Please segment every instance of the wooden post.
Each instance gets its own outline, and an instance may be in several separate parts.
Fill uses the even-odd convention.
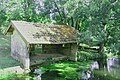
[[[71,44],[71,55],[70,56],[71,60],[76,61],[77,61],[77,57],[78,45],[76,43],[72,43],[74,44]]]

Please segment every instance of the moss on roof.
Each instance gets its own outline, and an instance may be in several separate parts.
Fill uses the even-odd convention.
[[[78,42],[78,36],[79,32],[72,27],[66,25],[62,25],[46,24],[41,24],[28,22],[22,21],[12,21],[10,26],[7,31],[8,32],[13,32],[13,30],[10,30],[13,28],[18,31],[20,35],[22,35],[25,40],[30,44],[56,44],[69,43],[73,43]]]

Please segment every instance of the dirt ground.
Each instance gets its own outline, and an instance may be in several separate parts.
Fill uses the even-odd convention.
[[[0,69],[11,67],[15,66],[19,66],[20,64],[20,63],[11,57],[10,54],[11,50],[10,52],[10,36],[2,35],[0,33]]]

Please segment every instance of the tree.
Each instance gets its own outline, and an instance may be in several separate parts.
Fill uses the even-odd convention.
[[[18,0],[20,1],[14,0],[1,0],[0,11],[1,12],[0,15],[0,29],[3,33],[4,32],[6,28],[9,24],[11,20],[21,20],[30,22],[34,22],[47,23],[52,23],[52,22],[47,16],[43,16],[39,13],[37,13],[36,8],[36,7],[38,4],[33,0]]]
[[[12,0],[13,1],[9,0],[6,3],[5,0],[1,0],[0,13],[1,11],[0,18],[1,18],[0,23],[1,28],[0,29],[4,28],[4,26],[7,26],[11,19],[12,20],[23,20],[31,22],[49,23],[64,24],[69,25],[75,28],[81,32],[80,37],[80,43],[84,43],[89,45],[92,46],[96,45],[100,47],[99,50],[100,55],[101,53],[101,57],[105,53],[114,53],[118,55],[119,55],[120,51],[120,46],[119,48],[120,42],[120,18],[120,0],[44,0],[39,2],[38,0],[18,0],[20,1]],[[42,2],[42,6],[41,4],[40,2]],[[105,49],[106,47],[106,51]]]
[[[104,53],[116,53],[116,54],[120,53],[120,46],[119,48],[120,42],[120,28],[119,26],[120,22],[119,18],[120,14],[120,0],[83,0],[61,0],[55,1],[57,0],[52,0],[50,1],[46,1],[47,8],[48,14],[52,13],[50,12],[52,9],[53,13],[57,13],[56,12],[59,14],[55,14],[54,19],[57,23],[60,23],[69,25],[74,27],[80,31],[81,33],[80,38],[80,42],[83,43],[87,44],[91,46],[95,45],[99,46],[99,52],[101,56],[100,60],[104,59]],[[64,4],[60,4],[60,3],[64,2]],[[49,5],[52,4],[53,6]],[[101,66],[103,65],[102,63]],[[106,51],[105,49],[106,47]]]

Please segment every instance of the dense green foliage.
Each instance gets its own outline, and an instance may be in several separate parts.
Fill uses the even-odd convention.
[[[59,75],[62,79],[63,77],[63,80],[70,80],[68,79],[72,80],[76,80],[80,79],[83,75],[82,74],[83,71],[86,71],[90,69],[90,67],[91,61],[87,61],[89,62],[63,62],[52,64],[48,64],[50,65],[39,67],[44,71],[45,71],[44,75],[47,71],[47,73],[51,73],[55,72],[57,76],[58,73],[58,77]]]
[[[52,23],[52,21],[46,16],[41,16],[41,14],[37,14],[35,10],[37,4],[33,1],[32,0],[28,1],[30,0],[18,0],[20,1],[14,0],[7,0],[9,1],[5,0],[0,0],[0,28],[3,33],[5,29],[9,24],[11,20],[22,20],[32,22],[48,23]]]
[[[0,29],[3,33],[4,30],[8,25],[11,20],[23,20],[31,22],[49,23],[64,24],[69,25],[74,27],[80,31],[81,33],[80,38],[80,42],[83,43],[87,44],[91,46],[95,45],[100,46],[100,48],[99,52],[106,53],[112,53],[119,54],[120,52],[120,9],[120,0],[56,0],[46,0],[42,1],[32,0],[18,0],[20,1],[12,0],[0,0]]]
[[[111,56],[119,56],[120,54],[120,0],[42,0],[0,0],[0,34],[3,33],[9,24],[11,20],[22,20],[30,22],[46,23],[63,24],[69,25],[80,31],[80,34],[79,39],[80,43],[89,45],[89,47],[96,46],[100,47],[98,48],[100,49],[96,52],[89,50],[82,50],[78,51],[78,60],[81,61],[97,60],[98,61],[104,62],[106,55]],[[72,63],[64,63],[52,64],[43,68],[47,71],[49,72],[53,72],[58,71],[59,75],[63,76],[67,79],[71,78],[71,76],[74,80],[78,78],[78,74],[77,72],[79,67],[80,70],[85,69],[86,69],[87,65],[86,63],[74,63],[70,62]],[[14,76],[9,76],[6,78],[10,78]],[[5,44],[3,43],[1,39],[1,43]],[[65,80],[63,79],[61,78],[61,80]],[[3,44],[2,47],[4,47]],[[5,38],[0,38],[3,39]]]

